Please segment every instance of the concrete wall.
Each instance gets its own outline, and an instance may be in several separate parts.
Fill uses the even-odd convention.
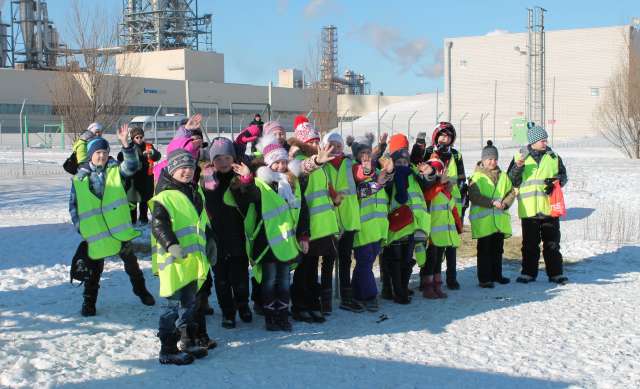
[[[402,96],[394,96],[362,95],[338,95],[337,110],[338,116],[353,117],[360,117],[372,112],[376,112],[378,108],[378,101],[379,101],[381,113],[388,105],[406,101],[415,101],[422,100],[426,97],[424,95]]]
[[[552,31],[546,33],[546,126],[549,131],[552,127],[557,138],[579,137],[598,134],[593,122],[593,112],[604,93],[604,88],[612,72],[624,58],[628,58],[625,41],[629,34],[629,26]],[[514,46],[526,51],[528,38],[526,33],[454,38],[445,39],[445,61],[447,41],[453,42],[451,55],[452,101],[452,122],[466,114],[465,122],[470,130],[475,127],[475,135],[479,137],[480,117],[483,112],[491,114],[484,123],[485,135],[493,136],[494,110],[494,83],[497,82],[495,129],[498,137],[510,135],[510,119],[526,114],[527,72],[527,56],[516,52]],[[445,89],[447,89],[448,63],[445,62]],[[549,122],[553,117],[555,106],[555,126]],[[554,103],[553,82],[555,77],[555,99]]]
[[[177,80],[204,81],[224,82],[224,55],[220,53],[194,51],[187,49],[170,50],[138,53],[129,53],[116,55],[116,67],[120,74],[128,74],[137,77]]]

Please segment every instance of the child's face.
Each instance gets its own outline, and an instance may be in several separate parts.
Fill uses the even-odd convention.
[[[276,129],[271,131],[271,135],[272,133],[273,135],[280,144],[284,144],[286,139],[286,135],[283,129],[278,128]]]
[[[317,151],[318,150],[319,142],[317,139],[315,140],[311,140],[313,141],[306,142],[306,144],[312,147]]]
[[[438,144],[443,145],[449,145],[451,141],[451,137],[447,134],[445,133],[441,133],[438,137],[437,142]]]
[[[177,181],[181,183],[188,183],[192,181],[194,176],[194,168],[192,167],[181,167],[177,169],[176,169],[172,175],[173,178]]]
[[[497,166],[498,161],[497,160],[492,158],[490,158],[482,160],[482,163],[485,168],[490,170],[494,170]]]
[[[93,153],[91,158],[91,162],[94,166],[103,167],[105,166],[108,160],[109,154],[107,150],[98,150]]]
[[[213,161],[213,165],[216,170],[217,171],[221,173],[227,173],[232,170],[232,165],[234,161],[232,156],[228,155],[219,155],[215,157]]]
[[[272,170],[279,173],[283,173],[287,172],[288,166],[288,162],[285,160],[280,160],[275,162],[270,165],[271,170]]]
[[[540,151],[545,151],[547,148],[547,139],[543,139],[541,140],[536,142],[530,145],[533,150]]]
[[[357,159],[362,162],[367,162],[371,160],[371,156],[372,154],[371,150],[366,149],[361,151],[360,151],[357,156]]]
[[[135,143],[139,145],[143,143],[144,141],[144,136],[140,135],[137,135],[133,137],[134,144]]]
[[[333,147],[332,155],[336,156],[344,154],[343,153],[343,151],[344,147],[342,143],[333,141],[330,141],[329,144],[330,146],[334,146]]]
[[[199,148],[202,146],[203,142],[203,138],[197,135],[193,135],[191,138],[193,142],[193,144],[197,147],[195,148]]]

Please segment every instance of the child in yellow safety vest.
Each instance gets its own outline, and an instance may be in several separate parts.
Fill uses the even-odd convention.
[[[125,270],[129,277],[135,293],[145,305],[155,305],[155,299],[146,289],[144,277],[130,243],[139,233],[133,229],[123,182],[137,171],[139,164],[134,148],[128,141],[126,125],[118,133],[118,137],[123,147],[124,162],[120,163],[109,157],[109,144],[103,137],[96,137],[87,144],[87,162],[82,163],[72,181],[69,204],[69,211],[73,223],[83,240],[76,251],[72,263],[72,276],[76,269],[85,269],[87,273],[80,277],[73,277],[84,282],[84,299],[81,312],[83,316],[94,316],[96,312],[96,304],[101,275],[104,267],[104,258],[118,254],[124,263]]]
[[[264,136],[258,143],[257,149],[262,155],[263,165],[256,170],[256,178],[252,180],[249,168],[245,164],[234,165],[234,170],[240,177],[232,182],[230,189],[238,208],[245,216],[244,223],[247,240],[247,253],[251,261],[253,274],[256,280],[260,285],[266,329],[270,331],[291,331],[292,327],[288,319],[290,294],[290,267],[298,262],[301,253],[307,253],[309,246],[309,214],[306,202],[302,195],[299,178],[301,162],[296,160],[289,161],[288,153],[272,135]]]
[[[473,239],[477,239],[477,275],[480,288],[493,288],[495,282],[506,285],[510,280],[502,275],[502,259],[504,239],[511,236],[511,218],[508,210],[515,199],[516,193],[509,178],[506,173],[501,171],[498,165],[498,151],[490,139],[481,154],[481,159],[469,181],[469,197],[471,204],[470,218]]]
[[[193,181],[196,164],[194,157],[188,152],[182,149],[177,149],[168,154],[166,167],[161,174],[156,189],[156,194],[149,202],[152,215],[152,267],[159,277],[160,285],[160,296],[168,298],[166,309],[160,316],[158,336],[162,342],[158,361],[163,364],[191,364],[195,358],[201,358],[207,355],[207,350],[215,347],[216,343],[209,338],[206,332],[206,324],[196,297],[198,292],[202,287],[210,270],[211,262],[216,262],[215,247],[210,238],[212,234],[208,217],[204,204],[204,194]]]

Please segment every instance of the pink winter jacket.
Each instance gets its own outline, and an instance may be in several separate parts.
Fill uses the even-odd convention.
[[[177,149],[183,149],[192,154],[195,159],[197,160],[199,156],[199,149],[193,144],[193,140],[188,137],[179,137],[173,139],[167,146],[166,155],[165,159],[155,165],[153,170],[154,178],[154,182],[157,183],[160,176],[162,170],[166,167],[168,162],[167,159],[168,155],[173,151]]]

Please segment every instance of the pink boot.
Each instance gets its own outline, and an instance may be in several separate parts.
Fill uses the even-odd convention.
[[[437,298],[441,298],[442,299],[447,298],[447,294],[446,293],[442,291],[441,287],[443,282],[442,281],[441,274],[439,273],[434,275],[434,292],[437,296]]]

